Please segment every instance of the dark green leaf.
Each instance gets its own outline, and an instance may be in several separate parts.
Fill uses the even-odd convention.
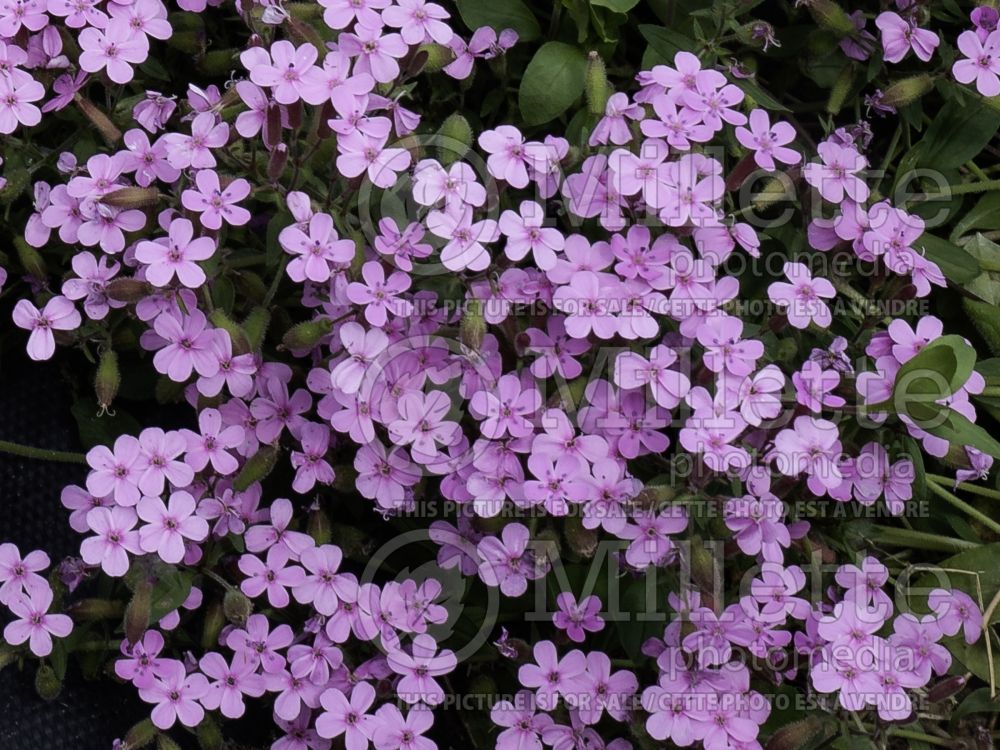
[[[619,13],[626,13],[638,4],[638,0],[590,0],[591,6],[597,6],[604,7]]]
[[[538,50],[526,69],[519,91],[519,105],[525,124],[536,125],[548,122],[566,111],[583,94],[587,65],[587,56],[577,47],[559,42],[548,42]]]
[[[457,0],[459,14],[469,29],[473,31],[486,25],[499,32],[508,28],[514,29],[518,34],[521,42],[533,41],[541,36],[541,29],[537,20],[526,4],[520,0]]]
[[[934,119],[918,146],[919,151],[918,166],[941,170],[959,167],[978,155],[1000,128],[1000,112],[985,105],[978,99],[974,99],[964,106],[953,101],[934,114]]]
[[[948,280],[960,285],[975,279],[981,272],[981,268],[975,258],[961,248],[947,240],[925,233],[917,242],[918,249],[922,249],[926,258],[932,261],[937,265]]]

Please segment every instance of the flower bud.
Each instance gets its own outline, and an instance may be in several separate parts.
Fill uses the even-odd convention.
[[[201,641],[201,646],[205,651],[209,651],[217,647],[219,635],[226,621],[223,603],[215,601],[207,609],[204,619]]]
[[[43,664],[38,669],[35,676],[35,688],[38,695],[44,700],[51,701],[58,697],[61,692],[62,686],[62,681],[57,675],[52,667],[47,664]]]
[[[266,109],[262,132],[265,147],[270,150],[274,148],[281,142],[282,128],[282,123],[281,106],[275,102],[271,102]]]
[[[585,91],[589,112],[593,115],[604,115],[606,105],[611,93],[609,83],[607,79],[605,64],[597,51],[590,51],[585,76]]]
[[[467,120],[460,114],[456,112],[449,116],[443,123],[438,131],[439,141],[438,151],[440,160],[444,166],[448,166],[463,157],[473,142],[473,133]]]
[[[810,716],[804,719],[788,724],[776,731],[766,745],[766,750],[799,750],[799,748],[817,746],[831,734],[831,725],[817,716]]]
[[[157,750],[181,750],[180,745],[167,734],[159,733],[156,738],[157,746]]]
[[[235,50],[231,49],[224,49],[222,50],[208,50],[200,59],[198,65],[200,70],[208,75],[219,76],[223,76],[227,74],[232,70],[235,56]]]
[[[124,619],[124,629],[127,640],[132,644],[138,643],[142,638],[148,627],[150,622],[152,606],[152,583],[148,580],[142,580],[136,585],[133,595],[126,608]]]
[[[330,520],[318,503],[310,512],[306,531],[311,536],[318,546],[330,543],[332,537]]]
[[[483,301],[477,298],[469,299],[459,324],[459,338],[461,343],[468,348],[478,352],[481,348],[487,329],[483,311]]]
[[[196,734],[201,750],[222,750],[224,743],[223,737],[218,723],[209,716],[207,716],[198,726],[196,730]]]
[[[284,25],[290,36],[297,40],[298,44],[308,43],[313,45],[317,50],[325,50],[325,46],[323,40],[310,23],[305,22],[298,17],[290,14],[286,17]]]
[[[0,643],[0,671],[12,663],[17,659],[17,650],[13,647],[6,643]]]
[[[241,326],[234,321],[220,308],[215,308],[208,316],[209,320],[215,327],[223,330],[229,335],[232,347],[233,354],[237,356],[250,352],[250,344],[246,334]]]
[[[95,379],[95,393],[99,404],[103,412],[107,411],[117,395],[121,381],[118,358],[116,351],[108,349],[101,355]]]
[[[927,697],[929,702],[934,703],[946,700],[959,692],[964,688],[968,681],[964,675],[956,675],[941,680],[928,690]]]
[[[79,600],[68,607],[67,613],[77,622],[93,622],[103,620],[116,620],[122,617],[124,611],[124,607],[121,602],[113,600],[91,598]]]
[[[79,109],[101,135],[107,145],[113,147],[122,139],[122,133],[112,122],[109,117],[88,100],[83,98],[79,93],[75,95],[75,101]]]
[[[229,622],[238,627],[242,627],[246,622],[253,610],[253,605],[249,598],[237,589],[229,589],[224,596],[223,603],[223,610],[226,618]]]
[[[123,277],[110,281],[106,287],[106,293],[109,298],[119,302],[134,303],[140,301],[153,293],[154,289],[148,282],[139,279]]]
[[[855,33],[856,29],[853,22],[846,12],[833,0],[799,0],[798,5],[805,5],[808,10],[818,25],[832,32],[839,37],[844,37]]]
[[[896,108],[906,105],[930,92],[934,86],[933,80],[928,74],[921,74],[897,81],[887,88],[883,93],[881,101],[883,105]]]
[[[233,482],[233,489],[239,492],[245,491],[254,483],[263,481],[275,467],[280,452],[276,447],[268,445],[261,445],[257,452],[251,456],[239,472]]]
[[[20,237],[14,237],[14,243],[19,261],[26,274],[41,280],[46,278],[48,274],[46,263],[38,250],[30,246]]]
[[[239,293],[247,300],[255,304],[259,304],[265,300],[267,293],[267,287],[258,274],[251,271],[241,270],[235,280]]]
[[[259,351],[263,344],[270,320],[270,314],[267,309],[260,307],[255,307],[243,321],[242,326],[250,345],[252,351]]]
[[[367,562],[372,550],[372,545],[368,536],[358,528],[346,524],[332,523],[330,531],[331,537],[337,540],[337,544],[341,549],[345,558],[361,562]]]
[[[139,750],[149,745],[154,740],[158,733],[158,731],[150,719],[147,718],[134,725],[125,736],[123,745],[126,750]]]
[[[160,197],[159,191],[155,188],[146,188],[130,186],[120,188],[101,197],[100,202],[111,207],[126,209],[142,209],[157,205]]]
[[[267,166],[267,176],[270,181],[275,183],[279,181],[284,171],[288,161],[288,148],[284,143],[280,143],[275,146],[270,155]]]
[[[418,51],[425,54],[426,58],[421,70],[432,73],[440,71],[454,60],[455,56],[453,52],[449,47],[435,43],[420,45]]]
[[[324,317],[298,323],[287,331],[282,338],[282,346],[286,349],[293,351],[304,351],[313,349],[321,340],[332,331],[332,320]]]
[[[836,114],[841,110],[854,81],[855,73],[854,67],[850,65],[846,65],[842,69],[831,90],[827,105],[827,111],[832,114]]]
[[[567,518],[564,530],[566,541],[571,550],[581,557],[588,559],[593,557],[598,547],[598,536],[595,530],[584,528],[580,515],[576,514]]]

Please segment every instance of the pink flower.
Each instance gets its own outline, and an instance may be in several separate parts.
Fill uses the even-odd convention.
[[[289,500],[284,498],[274,500],[269,510],[270,523],[253,526],[246,531],[245,536],[247,550],[256,553],[261,552],[277,544],[286,548],[290,554],[290,558],[298,560],[301,553],[306,549],[316,544],[309,535],[289,529],[293,514],[293,507]]]
[[[959,631],[963,632],[966,643],[971,644],[977,641],[983,629],[983,615],[979,607],[969,595],[958,589],[935,589],[929,594],[928,605],[937,617],[938,624],[944,634],[949,636],[956,635]]]
[[[368,712],[374,702],[376,694],[374,689],[369,683],[361,681],[354,686],[349,700],[342,691],[333,686],[322,693],[320,700],[324,712],[316,719],[316,731],[322,738],[333,739],[343,735],[347,750],[367,750],[374,730],[379,723],[373,715]]]
[[[523,201],[519,208],[519,213],[511,210],[504,211],[498,223],[500,231],[508,238],[504,250],[507,257],[514,261],[520,261],[531,251],[536,265],[543,270],[548,270],[555,266],[558,252],[562,251],[565,244],[565,239],[561,231],[553,227],[546,228],[542,226],[545,216],[543,207],[534,201]]]
[[[740,126],[735,129],[736,138],[744,147],[754,151],[754,161],[762,168],[771,171],[775,170],[775,160],[787,164],[796,164],[802,159],[801,154],[785,146],[796,138],[794,129],[788,122],[777,122],[772,127],[767,111],[762,109],[754,109],[749,115],[749,128]]]
[[[10,134],[21,124],[30,127],[38,125],[41,120],[41,111],[33,103],[43,98],[45,94],[44,86],[30,77],[26,80],[0,75],[0,134]]]
[[[444,419],[451,408],[451,401],[443,391],[432,391],[426,394],[415,391],[409,391],[401,396],[397,405],[399,417],[388,425],[390,436],[399,445],[412,445],[414,460],[427,462],[439,456],[438,446],[449,446],[454,444],[460,433],[458,423]]]
[[[143,701],[156,704],[151,713],[151,718],[155,726],[163,730],[170,729],[178,720],[183,726],[196,727],[204,717],[204,710],[198,701],[207,695],[209,689],[208,680],[199,671],[187,676],[184,662],[168,660],[161,665],[150,686],[140,689],[139,694]]]
[[[379,11],[386,8],[390,5],[390,0],[320,0],[320,5],[325,9],[323,16],[324,22],[332,29],[337,30],[347,28],[354,21],[369,26],[379,25],[381,17]]]
[[[317,106],[329,98],[322,72],[314,64],[319,54],[312,44],[306,43],[296,48],[290,41],[280,40],[273,43],[270,49],[270,59],[274,61],[263,62],[266,56],[258,60],[246,52],[240,57],[250,72],[250,78],[253,83],[266,88],[270,88],[275,101],[281,104],[290,105],[302,100]]]
[[[434,741],[422,735],[433,726],[433,712],[425,706],[416,706],[410,709],[405,717],[395,705],[388,703],[379,708],[376,715],[377,722],[372,733],[372,740],[377,750],[436,750],[437,746]]]
[[[90,565],[100,565],[105,573],[113,577],[123,576],[129,568],[128,552],[137,556],[144,553],[139,544],[139,534],[134,529],[138,519],[134,510],[126,507],[94,508],[87,513],[87,525],[97,535],[83,540],[80,547],[80,554],[84,561]]]
[[[174,431],[165,432],[159,428],[147,428],[142,431],[138,438],[140,446],[140,457],[136,466],[139,473],[138,487],[145,495],[159,495],[163,492],[165,480],[169,480],[174,487],[184,487],[190,484],[194,477],[194,471],[179,458],[184,452],[186,444],[181,433]]]
[[[552,297],[555,308],[568,316],[565,322],[566,331],[571,337],[579,339],[585,338],[592,332],[600,339],[609,339],[617,333],[618,324],[612,306],[615,301],[612,296],[615,287],[607,281],[607,274],[601,274],[590,271],[583,271],[573,275],[570,283],[557,289]]]
[[[137,485],[141,474],[140,463],[140,446],[137,438],[127,435],[121,435],[115,440],[113,453],[107,446],[97,445],[87,453],[87,461],[92,470],[87,477],[87,489],[95,497],[113,496],[117,504],[130,507],[138,504],[141,494]]]
[[[254,554],[245,554],[240,557],[239,568],[248,578],[241,583],[241,591],[249,597],[254,598],[258,597],[266,591],[268,602],[271,606],[280,609],[288,606],[289,600],[287,589],[301,585],[305,579],[305,572],[301,567],[294,565],[286,566],[291,556],[287,548],[276,545],[269,548],[265,564]]]
[[[53,651],[52,636],[63,638],[67,637],[73,629],[73,623],[68,616],[60,614],[48,614],[53,598],[53,591],[47,586],[32,591],[29,595],[14,598],[7,605],[11,612],[17,619],[7,624],[3,632],[4,641],[15,646],[28,641],[31,652],[39,657],[46,657]]]
[[[155,286],[162,287],[167,286],[175,275],[180,283],[190,288],[200,287],[206,280],[205,273],[196,262],[207,260],[213,256],[216,250],[216,243],[211,237],[193,238],[193,225],[188,219],[178,218],[171,222],[167,238],[154,241],[142,241],[136,246],[135,256],[137,260],[148,265],[145,275],[147,280]]]
[[[229,124],[218,121],[215,115],[209,112],[202,112],[196,116],[191,125],[191,136],[180,133],[169,133],[161,137],[159,143],[163,143],[167,151],[169,164],[176,169],[188,168],[207,169],[214,168],[217,163],[212,151],[225,145],[229,137]]]
[[[167,343],[154,355],[154,366],[159,373],[164,374],[176,382],[186,382],[194,369],[200,375],[208,377],[215,375],[219,366],[218,359],[214,356],[212,348],[216,335],[215,330],[209,327],[207,319],[201,311],[196,308],[191,310],[189,315],[177,317],[172,312],[164,312],[158,315],[154,322],[154,331]]]
[[[133,80],[133,65],[145,62],[149,52],[148,41],[143,33],[132,28],[126,19],[112,19],[104,29],[89,27],[82,30],[79,35],[78,41],[82,51],[79,60],[80,67],[85,71],[93,73],[106,69],[108,77],[115,83],[123,84]]]
[[[466,270],[479,272],[489,267],[491,260],[490,253],[482,244],[494,242],[499,239],[500,231],[497,222],[491,219],[484,219],[474,223],[472,206],[465,206],[454,211],[433,210],[427,217],[427,228],[433,234],[448,241],[441,251],[441,262],[449,271],[458,272]]]
[[[524,386],[517,373],[508,373],[500,377],[496,387],[496,392],[485,390],[477,391],[470,400],[469,404],[474,413],[482,419],[480,426],[481,431],[484,436],[491,439],[499,439],[507,435],[517,438],[529,435],[535,429],[529,418],[541,407],[541,395],[533,385]]]
[[[912,20],[905,19],[895,12],[887,11],[878,15],[875,20],[875,24],[880,29],[885,61],[891,63],[899,63],[911,49],[918,58],[924,62],[928,62],[941,41],[934,32],[918,28]]]
[[[387,657],[388,663],[393,672],[403,676],[396,687],[396,693],[405,702],[411,704],[423,703],[429,706],[435,706],[444,701],[445,695],[443,689],[433,678],[447,674],[454,670],[457,663],[455,655],[451,650],[444,649],[439,652],[436,641],[429,634],[419,634],[413,638],[409,654],[402,650],[390,651]]]
[[[840,145],[828,139],[818,145],[818,153],[823,163],[810,162],[803,167],[803,175],[807,182],[818,190],[825,200],[838,204],[844,201],[845,195],[857,203],[862,203],[867,200],[870,190],[862,178],[858,176],[867,166],[867,161],[854,146]]]
[[[214,471],[221,475],[225,476],[234,473],[239,465],[237,459],[225,449],[237,448],[244,441],[244,429],[238,425],[230,425],[224,428],[221,415],[217,409],[208,408],[201,411],[198,416],[199,434],[186,429],[180,431],[186,442],[185,461],[194,471],[202,471],[210,462]]]
[[[392,27],[400,29],[402,40],[408,45],[417,45],[432,41],[442,45],[448,45],[454,34],[452,28],[444,21],[450,17],[444,8],[435,3],[430,3],[425,0],[396,0],[396,2],[385,9],[381,16],[383,22]]]
[[[308,574],[303,582],[294,588],[293,593],[296,600],[303,604],[311,603],[319,613],[328,616],[334,614],[340,601],[354,601],[356,594],[356,585],[352,584],[347,574],[337,573],[343,556],[340,548],[334,545],[328,544],[318,547],[308,548],[301,552],[300,560]]]
[[[397,297],[410,287],[411,279],[406,273],[399,271],[394,272],[386,279],[385,270],[379,262],[369,261],[362,266],[362,275],[365,283],[352,282],[347,286],[346,293],[349,300],[355,304],[363,306],[366,320],[375,327],[384,327],[387,322],[387,311],[398,317],[408,317],[414,309],[411,302]]]
[[[241,654],[234,654],[231,664],[227,664],[223,656],[213,651],[204,655],[199,662],[201,672],[213,679],[204,695],[200,699],[202,704],[209,710],[219,709],[223,716],[233,719],[241,717],[245,712],[244,696],[259,697],[266,691],[263,677],[256,673],[256,662]]]
[[[516,701],[501,700],[491,709],[491,719],[494,724],[505,728],[498,737],[496,746],[497,750],[542,750],[542,745],[539,736],[554,723],[550,715],[544,712],[539,713],[534,694],[530,691],[520,691],[514,697]]]
[[[46,569],[50,564],[49,556],[42,550],[34,550],[22,558],[17,547],[11,543],[2,543],[0,549],[0,603],[7,604],[24,595],[31,597],[38,593],[49,589],[49,583],[37,573]]]
[[[308,220],[308,232],[296,225],[288,226],[279,233],[278,240],[284,250],[295,257],[287,264],[287,273],[292,280],[301,283],[308,280],[318,283],[329,281],[331,274],[331,265],[340,265],[350,263],[355,253],[355,243],[349,239],[340,240],[332,218],[328,213],[317,213]]]
[[[504,596],[515,597],[522,595],[527,589],[527,578],[535,579],[545,574],[545,570],[536,567],[533,554],[527,549],[530,533],[527,527],[517,522],[505,525],[500,538],[489,536],[481,540],[477,546],[479,560],[479,576],[487,586],[499,586]]]
[[[400,69],[397,60],[405,56],[409,48],[399,33],[382,34],[383,26],[380,19],[376,24],[368,25],[360,23],[354,27],[353,33],[343,33],[337,38],[341,50],[352,57],[357,57],[354,67],[354,74],[369,73],[378,83],[389,83],[399,77]]]
[[[82,319],[72,302],[64,296],[55,296],[48,301],[41,312],[27,299],[20,299],[13,309],[13,320],[18,327],[31,331],[27,345],[28,356],[33,360],[38,361],[50,359],[55,351],[54,330],[74,330],[81,325]]]
[[[645,114],[640,106],[630,102],[627,94],[618,91],[610,96],[605,106],[605,112],[591,133],[588,143],[591,147],[611,143],[615,145],[623,145],[631,141],[633,137],[627,120],[641,120]]]
[[[331,484],[335,478],[334,470],[325,458],[329,449],[330,431],[328,426],[309,422],[301,430],[300,436],[302,451],[292,451],[291,458],[292,467],[296,469],[296,474],[292,482],[292,488],[301,495],[311,491],[317,482],[326,485]]]
[[[487,159],[487,166],[491,175],[497,179],[503,180],[514,188],[525,188],[529,182],[528,167],[535,168],[535,160],[522,135],[518,129],[510,125],[502,125],[493,130],[487,130],[480,134],[478,141],[479,146],[490,155]]]
[[[91,320],[101,320],[106,317],[110,309],[124,307],[126,303],[110,299],[106,293],[107,284],[119,271],[121,265],[102,255],[98,260],[91,252],[80,252],[73,256],[71,263],[74,273],[80,278],[70,278],[63,282],[62,291],[67,298],[76,301],[84,298],[84,311]]]
[[[832,321],[832,313],[823,299],[831,299],[836,297],[836,290],[828,280],[822,278],[814,279],[807,266],[801,263],[786,261],[784,265],[784,272],[790,283],[774,282],[768,288],[768,295],[772,302],[779,306],[787,317],[791,325],[799,329],[805,329],[811,321],[823,329],[829,327]]]
[[[571,592],[563,592],[558,595],[556,600],[559,611],[553,615],[553,624],[558,628],[565,631],[570,640],[579,643],[585,642],[586,632],[600,632],[604,627],[604,621],[600,616],[602,605],[600,598],[592,595],[585,598],[578,604]]]
[[[164,562],[175,564],[182,561],[185,551],[185,540],[200,542],[208,536],[209,529],[207,521],[195,514],[196,503],[193,497],[186,491],[176,491],[171,494],[166,506],[160,497],[142,497],[137,506],[138,516],[147,523],[139,529],[140,545],[144,551],[158,554]]]
[[[336,162],[337,170],[346,177],[354,178],[366,173],[371,182],[378,187],[387,188],[395,184],[399,173],[409,167],[411,159],[410,153],[406,149],[397,147],[385,148],[389,136],[376,137],[357,130],[353,130],[337,138],[338,155]]]
[[[235,204],[249,195],[251,190],[250,183],[242,178],[232,180],[223,191],[221,188],[218,174],[214,170],[206,169],[198,172],[195,179],[197,190],[191,189],[185,190],[182,195],[182,203],[185,208],[200,213],[201,224],[210,229],[219,229],[224,221],[232,226],[242,226],[252,218],[250,212]]]
[[[286,659],[278,652],[291,645],[295,637],[291,627],[286,624],[277,625],[272,631],[266,615],[255,614],[248,617],[245,628],[231,630],[225,639],[225,644],[235,652],[244,655],[256,665],[260,664],[266,673],[275,674],[284,670]]]
[[[388,339],[385,333],[378,329],[365,330],[359,323],[349,322],[341,326],[339,334],[348,356],[334,367],[331,373],[331,383],[348,394],[354,394],[360,390],[367,368],[387,347]]]
[[[968,30],[961,33],[957,39],[958,48],[965,57],[956,61],[952,67],[952,74],[959,83],[969,84],[974,81],[978,92],[983,96],[990,97],[1000,94],[1000,31],[992,31],[983,42],[975,31]]]

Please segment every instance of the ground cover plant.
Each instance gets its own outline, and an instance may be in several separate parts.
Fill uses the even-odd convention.
[[[619,750],[658,748],[992,748],[997,740],[1000,577],[1000,491],[993,468],[1000,415],[1000,14],[992,4],[917,2],[586,0],[333,0],[275,3],[138,0],[0,0],[0,94],[3,360],[56,361],[75,396],[81,452],[0,440],[0,451],[86,467],[85,480],[61,493],[80,551],[68,559],[0,544],[1,666],[34,674],[38,695],[55,700],[68,673],[131,684],[149,717],[121,726],[117,750],[144,748]]]

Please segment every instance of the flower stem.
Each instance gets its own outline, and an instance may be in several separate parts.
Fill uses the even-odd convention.
[[[952,747],[953,741],[918,731],[900,728],[891,728],[889,731],[890,736],[924,742],[932,745],[944,747]]]
[[[957,485],[958,489],[977,495],[997,500],[1000,500],[1000,491],[980,486],[967,482],[962,482]],[[925,474],[927,479],[943,486],[948,486],[952,484],[952,480],[947,477],[933,474]]]
[[[26,446],[0,439],[0,452],[7,453],[24,457],[57,462],[86,464],[86,457],[83,453],[60,451]]]
[[[930,533],[893,527],[876,526],[865,535],[872,541],[890,546],[905,547],[933,551],[957,553],[980,547],[977,543]]]
[[[978,510],[963,501],[934,481],[927,483],[927,487],[934,493],[957,509],[977,520],[995,533],[1000,534],[1000,523]]]

